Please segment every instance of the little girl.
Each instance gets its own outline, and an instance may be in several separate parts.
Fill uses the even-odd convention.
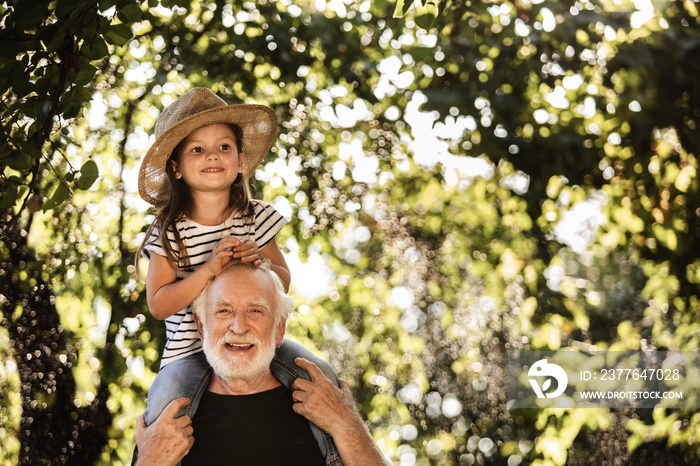
[[[158,207],[157,217],[148,230],[138,253],[149,259],[146,289],[150,311],[158,319],[165,320],[167,340],[161,362],[161,369],[149,392],[147,409],[143,415],[149,426],[173,398],[190,395],[208,366],[189,306],[211,277],[233,258],[257,264],[266,257],[288,291],[291,273],[274,238],[286,221],[271,205],[251,199],[247,182],[274,142],[277,128],[277,116],[271,108],[260,105],[228,105],[207,88],[195,88],[185,94],[163,110],[155,123],[156,140],[146,154],[139,173],[139,194],[146,201]],[[294,357],[304,357],[323,364],[324,373],[332,372],[329,366],[298,345],[285,340],[277,355],[284,354],[285,361],[291,365]]]

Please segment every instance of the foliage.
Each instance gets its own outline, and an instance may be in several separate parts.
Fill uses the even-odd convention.
[[[207,0],[2,1],[1,2],[0,82],[2,127],[0,142],[0,234],[2,326],[0,330],[0,461],[9,464],[123,464],[130,461],[134,422],[158,366],[164,327],[148,314],[142,284],[134,277],[133,255],[153,214],[135,193],[136,172],[159,110],[193,86],[208,86],[229,101],[271,104],[280,117],[279,139],[256,177],[255,195],[272,203],[292,220],[277,238],[290,257],[298,312],[289,324],[289,335],[326,355],[347,379],[380,447],[397,464],[601,464],[615,457],[624,463],[653,464],[665,453],[675,465],[697,462],[700,421],[695,412],[662,410],[506,410],[507,350],[571,348],[693,350],[698,349],[700,200],[698,187],[700,28],[697,0],[665,1],[650,10],[627,1],[477,2],[318,2]],[[323,261],[328,275],[317,275],[317,262]]]

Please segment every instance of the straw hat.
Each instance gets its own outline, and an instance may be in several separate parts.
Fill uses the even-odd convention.
[[[271,108],[263,105],[247,104],[229,105],[210,90],[206,88],[195,88],[189,91],[163,110],[157,119],[155,127],[156,140],[146,154],[140,169],[138,181],[139,194],[146,201],[154,205],[163,203],[169,194],[169,183],[165,170],[168,160],[176,146],[193,131],[204,126],[219,123],[234,123],[241,127],[243,133],[242,150],[244,155],[243,176],[248,180],[254,173],[256,168],[270,150],[276,136],[277,126],[277,116]]]

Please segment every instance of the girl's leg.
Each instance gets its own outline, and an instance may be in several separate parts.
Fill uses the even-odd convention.
[[[159,371],[149,391],[147,405],[144,415],[146,425],[152,424],[171,401],[181,397],[187,397],[192,399],[194,391],[209,367],[203,352],[201,351],[169,363]],[[186,406],[177,414],[178,418],[184,414],[188,407]]]
[[[294,363],[294,358],[301,357],[310,361],[320,368],[323,373],[334,383],[338,386],[339,382],[337,374],[330,364],[307,349],[298,343],[284,338],[283,344],[276,349],[275,358],[277,362],[290,367],[295,371],[299,373],[303,378],[310,379],[306,371]],[[270,366],[274,374],[278,379],[287,375],[281,374],[276,369],[274,364]]]
[[[330,364],[317,356],[301,345],[291,340],[285,339],[280,347],[276,349],[275,356],[270,366],[273,375],[285,386],[291,390],[291,386],[296,378],[300,377],[310,380],[309,374],[294,362],[294,358],[301,357],[313,362],[337,387],[339,384],[339,380],[334,370]],[[335,464],[332,459],[337,457],[337,450],[331,437],[314,424],[310,423],[312,432],[328,464]]]

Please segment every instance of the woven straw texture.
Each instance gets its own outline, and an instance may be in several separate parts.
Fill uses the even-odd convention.
[[[150,204],[161,205],[167,201],[170,192],[165,167],[170,155],[179,143],[193,131],[204,126],[217,123],[234,123],[241,127],[243,134],[242,146],[244,158],[243,175],[246,180],[252,177],[257,167],[269,151],[276,137],[277,125],[277,116],[271,108],[263,105],[249,104],[227,105],[225,101],[206,88],[194,88],[182,96],[162,111],[156,122],[155,129],[156,140],[147,152],[140,169],[138,183],[140,196]]]

